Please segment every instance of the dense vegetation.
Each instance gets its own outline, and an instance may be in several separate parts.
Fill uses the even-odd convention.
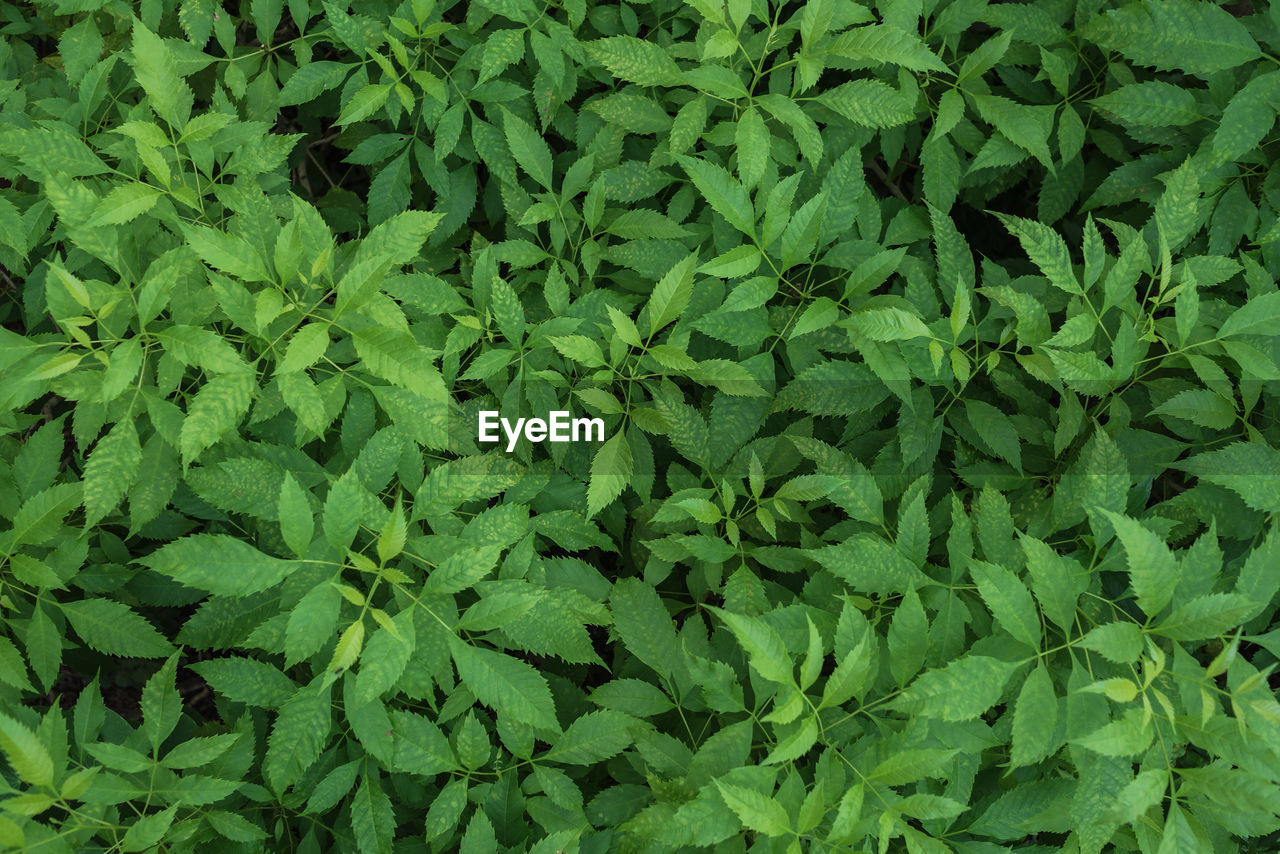
[[[30,852],[910,852],[1265,852],[1280,848],[1280,708],[1275,695],[1280,577],[1280,169],[1280,4],[1145,0],[648,1],[394,0],[40,0],[0,4],[0,848]],[[606,421],[603,442],[479,444],[480,410],[515,419],[561,410]]]

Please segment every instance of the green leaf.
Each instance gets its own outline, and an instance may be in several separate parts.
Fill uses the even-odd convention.
[[[843,323],[853,335],[872,341],[884,342],[910,340],[920,337],[932,337],[928,327],[917,317],[904,309],[891,307],[863,309],[852,315]]]
[[[965,414],[969,421],[981,438],[1001,457],[1007,460],[1018,470],[1022,471],[1021,443],[1017,429],[1010,417],[996,407],[984,401],[970,399],[965,401]]]
[[[751,667],[765,679],[780,685],[795,686],[794,666],[782,640],[774,628],[759,619],[715,608],[709,608],[725,622],[747,654]]]
[[[512,156],[524,171],[532,177],[544,188],[550,191],[553,187],[552,153],[545,140],[526,122],[509,111],[503,110],[503,127]]]
[[[550,693],[544,679],[528,664],[501,652],[475,647],[450,634],[448,639],[449,649],[462,681],[481,702],[516,720],[538,729],[561,732]]]
[[[593,516],[618,497],[630,482],[633,472],[633,460],[630,446],[622,433],[615,433],[597,451],[592,461],[590,479],[587,492],[587,517]]]
[[[1123,664],[1137,661],[1143,651],[1143,629],[1135,623],[1124,621],[1117,621],[1097,626],[1090,630],[1079,642],[1082,647],[1098,652],[1110,661]]]
[[[609,597],[614,620],[614,627],[620,636],[627,651],[661,675],[670,678],[679,649],[674,626],[670,617],[657,594],[651,586],[635,578],[622,578],[615,583]]]
[[[392,687],[403,673],[415,648],[416,637],[411,610],[400,613],[389,625],[382,625],[371,637],[365,648],[355,683],[355,698],[360,702],[371,701]]]
[[[175,652],[160,669],[147,680],[142,692],[141,705],[143,716],[143,730],[152,747],[153,753],[158,752],[161,744],[172,732],[178,724],[182,709],[182,700],[175,686],[178,656]]]
[[[1170,250],[1181,245],[1188,237],[1192,236],[1199,225],[1200,170],[1189,158],[1177,169],[1164,178],[1165,189],[1156,205],[1156,219],[1161,238]]]
[[[678,160],[697,190],[710,206],[735,228],[755,240],[755,213],[747,190],[740,184],[722,167],[708,161],[681,155]]]
[[[153,33],[139,20],[135,19],[132,31],[132,48],[134,71],[138,81],[145,91],[152,107],[159,116],[175,127],[184,126],[190,111],[193,97],[190,89],[182,78],[176,60],[168,45],[159,37]]]
[[[792,832],[789,818],[785,809],[775,800],[752,789],[715,779],[716,787],[725,803],[731,808],[745,827],[771,837],[783,836]]]
[[[189,665],[194,670],[210,685],[217,694],[230,700],[262,708],[277,708],[292,697],[297,690],[297,686],[291,679],[270,663],[242,657],[227,657],[194,662]]]
[[[744,187],[749,190],[760,182],[769,160],[770,136],[768,129],[759,111],[754,108],[748,108],[739,116],[736,127],[736,138],[738,162],[738,172]]]
[[[1166,71],[1180,70],[1195,74],[1206,74],[1235,67],[1259,57],[1259,50],[1244,25],[1219,6],[1186,0],[1167,0],[1158,3],[1134,2],[1105,12],[1085,25],[1083,35],[1104,49],[1119,51],[1134,63]]]
[[[1052,229],[1036,221],[1013,216],[999,215],[1006,228],[1017,238],[1030,259],[1036,264],[1054,286],[1071,294],[1083,294],[1073,269],[1065,241]]]
[[[380,784],[378,773],[366,773],[350,802],[352,829],[360,851],[379,852],[391,852],[396,823],[392,803]]]
[[[1135,822],[1152,807],[1159,803],[1167,790],[1169,782],[1167,773],[1151,769],[1140,773],[1120,792],[1109,814],[1125,824]]]
[[[1280,324],[1280,291],[1273,291],[1249,299],[1244,305],[1232,312],[1223,323],[1219,330],[1219,337],[1223,338],[1244,335],[1277,335],[1277,324]]]
[[[1014,706],[1010,767],[1014,768],[1035,764],[1051,755],[1056,747],[1055,736],[1057,730],[1058,704],[1049,670],[1042,664],[1034,669],[1023,684]]]
[[[150,210],[160,198],[161,191],[146,184],[134,183],[120,186],[111,191],[96,208],[93,216],[88,225],[95,226],[121,225],[129,222]]]
[[[1134,756],[1144,751],[1151,743],[1155,734],[1155,726],[1140,708],[1131,708],[1121,717],[1082,737],[1073,739],[1073,742],[1103,756],[1127,757]]]
[[[803,756],[813,747],[817,740],[819,733],[818,722],[816,716],[811,715],[806,717],[802,723],[791,731],[785,738],[780,739],[766,757],[762,760],[761,764],[766,766],[795,761]]]
[[[1170,806],[1156,854],[1191,854],[1202,849],[1201,839],[1195,834],[1188,820],[1186,812],[1174,801]]]
[[[905,713],[949,721],[973,720],[1001,699],[1006,682],[1020,665],[986,656],[969,654],[950,663],[943,668],[930,670],[920,675],[892,705]]]
[[[1229,160],[1238,159],[1254,150],[1276,123],[1277,106],[1280,102],[1280,72],[1271,71],[1255,77],[1234,94],[1224,110],[1213,140],[1213,151],[1216,156]]]
[[[212,810],[205,813],[205,818],[214,829],[225,838],[235,842],[258,842],[268,837],[266,831],[245,817],[238,814],[219,810]]]
[[[1102,510],[1115,528],[1116,535],[1124,547],[1129,569],[1130,581],[1137,599],[1138,606],[1150,617],[1156,616],[1170,602],[1179,580],[1179,569],[1176,559],[1166,543],[1155,533],[1131,518],[1108,510]]]
[[[303,104],[314,100],[327,90],[337,87],[344,80],[352,68],[347,64],[329,61],[314,61],[302,65],[293,73],[280,89],[277,99],[280,105],[288,105]]]
[[[856,591],[884,594],[906,591],[910,586],[927,583],[928,579],[914,564],[897,549],[879,537],[864,534],[853,537],[840,544],[805,551],[816,561]]]
[[[94,598],[61,603],[60,608],[84,643],[101,652],[122,657],[157,658],[165,657],[173,653],[173,647],[147,620],[137,614],[124,604],[106,598]]]
[[[401,497],[397,496],[396,501],[377,541],[377,551],[380,563],[384,564],[396,557],[403,551],[407,536],[407,526]]]
[[[327,740],[332,722],[329,684],[321,680],[318,685],[304,686],[280,707],[280,712],[272,727],[262,768],[264,778],[276,793],[282,793],[300,779],[302,775],[319,757]]]
[[[958,751],[949,749],[925,748],[900,751],[895,753],[877,764],[867,776],[885,786],[897,786],[916,782],[928,778],[946,777],[945,770]]]
[[[0,747],[13,770],[21,780],[33,786],[52,786],[54,778],[54,768],[53,761],[47,749],[33,732],[24,725],[5,714],[0,714]]]
[[[288,614],[284,645],[286,667],[316,654],[332,636],[337,625],[341,600],[339,588],[330,581],[325,581],[310,589]]]
[[[1177,466],[1202,480],[1227,488],[1237,493],[1248,506],[1267,512],[1280,511],[1280,452],[1261,442],[1237,442],[1220,449],[1197,455]]]
[[[1041,639],[1040,622],[1031,594],[1015,574],[1005,568],[985,561],[971,560],[969,564],[970,572],[978,588],[979,594],[1000,625],[1016,639],[1034,648],[1039,648]]]
[[[297,482],[292,473],[286,472],[281,482],[281,489],[277,504],[277,511],[283,539],[293,553],[300,558],[305,556],[310,545],[314,534],[314,521],[310,505],[305,494]]]
[[[326,497],[321,521],[324,534],[331,546],[341,552],[348,548],[355,539],[365,515],[365,501],[367,492],[360,483],[358,474],[354,468],[345,473],[335,481]]]
[[[818,96],[819,103],[860,126],[871,128],[891,128],[904,124],[913,118],[914,111],[899,92],[877,80],[861,79],[845,83]]]
[[[240,738],[238,732],[213,736],[193,738],[176,746],[166,754],[161,763],[165,768],[184,769],[205,766],[227,752]]]
[[[615,756],[633,743],[629,727],[637,721],[628,715],[616,711],[602,710],[587,713],[575,719],[551,748],[541,759],[575,765],[590,765]]]
[[[1221,430],[1230,428],[1237,421],[1237,414],[1233,404],[1214,392],[1203,389],[1189,389],[1175,395],[1150,411],[1154,414],[1164,414],[1187,420],[1194,424],[1211,429]]]
[[[582,335],[568,335],[551,338],[550,342],[556,350],[568,358],[588,367],[602,367],[606,364],[604,355],[600,348],[598,343]]]
[[[22,656],[14,645],[8,638],[0,637],[0,680],[11,686],[28,691],[33,691],[34,689],[27,675],[25,663]]]
[[[243,238],[204,226],[182,223],[181,230],[186,241],[202,260],[212,268],[249,282],[269,282],[271,277],[256,250]]]
[[[906,591],[894,612],[886,636],[889,653],[889,668],[897,684],[903,686],[918,673],[924,663],[927,652],[929,622],[919,596],[913,586]],[[867,645],[864,637],[858,644],[857,649],[861,650]]]
[[[874,24],[848,30],[825,44],[823,51],[856,62],[865,62],[879,64],[891,63],[913,71],[932,71],[950,74],[950,70],[925,44],[919,36],[894,26]]]
[[[187,586],[209,591],[221,596],[242,596],[268,589],[279,583],[298,566],[294,562],[271,557],[239,539],[223,534],[195,534],[172,542],[142,559],[142,563],[154,571],[170,577]]]
[[[276,374],[305,370],[321,359],[329,346],[329,325],[321,323],[310,323],[303,326],[291,336],[283,358],[277,365]]]
[[[1029,536],[1021,536],[1020,544],[1026,557],[1028,573],[1031,579],[1031,588],[1046,617],[1063,629],[1070,631],[1075,627],[1076,613],[1078,597],[1084,590],[1085,573],[1079,565],[1057,553],[1044,542]]]
[[[1019,103],[999,95],[975,94],[971,98],[981,117],[1015,145],[1032,155],[1051,171],[1054,167],[1048,145],[1048,138],[1051,130],[1054,108],[1046,106],[1034,106]]]
[[[121,499],[138,477],[142,460],[142,450],[133,420],[127,419],[117,423],[97,444],[90,455],[84,471],[84,502],[86,527],[95,524],[117,507]]]
[[[447,595],[460,592],[473,586],[487,575],[496,567],[502,549],[499,544],[487,544],[479,546],[464,546],[446,559],[428,575],[424,588],[427,592],[439,595]]]
[[[650,337],[681,315],[687,306],[691,297],[694,279],[694,272],[698,262],[698,254],[694,253],[685,257],[671,268],[655,286],[646,308],[649,320],[648,324]]]
[[[457,764],[447,738],[431,720],[424,716],[398,709],[391,712],[395,734],[394,764],[397,769],[410,773],[429,776],[456,768]]]
[[[1152,632],[1182,642],[1201,640],[1222,636],[1249,618],[1256,611],[1251,599],[1236,593],[1212,593],[1193,600],[1177,608],[1152,628]]]
[[[1152,80],[1139,83],[1129,83],[1090,101],[1095,108],[1110,114],[1124,124],[1158,127],[1185,126],[1199,121],[1202,117],[1197,107],[1194,95],[1188,90],[1163,81]]]
[[[8,553],[12,554],[21,545],[40,545],[52,538],[58,533],[66,516],[81,504],[83,486],[77,483],[60,483],[37,492],[24,502],[13,517]]]
[[[208,448],[215,444],[243,418],[257,390],[256,382],[252,374],[233,373],[218,376],[203,385],[195,396],[182,423],[180,445],[184,465],[188,464]]]
[[[592,58],[606,67],[611,74],[623,80],[645,86],[678,86],[682,81],[680,69],[665,50],[653,42],[631,36],[618,35],[587,42],[582,45]]]
[[[171,826],[176,816],[178,808],[176,804],[158,812],[143,816],[131,824],[119,843],[121,852],[140,852],[153,848],[164,836]]]
[[[336,120],[334,124],[343,125],[349,125],[363,120],[371,116],[385,105],[393,87],[389,84],[376,84],[370,83],[363,87],[353,95]]]

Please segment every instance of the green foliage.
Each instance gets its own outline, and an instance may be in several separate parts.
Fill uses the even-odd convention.
[[[17,851],[564,852],[1271,852],[1280,848],[1280,627],[1280,171],[1274,170],[1280,95],[1280,5],[1183,0],[648,2],[205,0],[38,0],[2,6],[0,102],[0,848]],[[566,443],[477,441],[480,410],[515,420],[562,410],[604,421],[604,436]]]

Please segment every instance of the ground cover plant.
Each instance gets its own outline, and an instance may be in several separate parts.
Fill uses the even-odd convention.
[[[1280,485],[1280,171],[1280,6],[1167,0],[684,2],[292,0],[39,0],[0,7],[0,847],[14,851],[528,852],[1271,852],[1280,847],[1280,706],[1276,701]],[[481,411],[516,420],[562,411],[604,421],[604,436],[576,442],[478,442]]]

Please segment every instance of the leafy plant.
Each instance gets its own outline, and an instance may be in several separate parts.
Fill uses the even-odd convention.
[[[1264,852],[1280,846],[1280,710],[1274,688],[1280,572],[1280,194],[1273,167],[1280,96],[1279,7],[1186,0],[679,2],[388,1],[39,0],[0,6],[0,290],[0,846],[23,851],[555,851]],[[493,445],[476,441],[481,410],[515,419],[564,410],[605,420],[603,441]]]

